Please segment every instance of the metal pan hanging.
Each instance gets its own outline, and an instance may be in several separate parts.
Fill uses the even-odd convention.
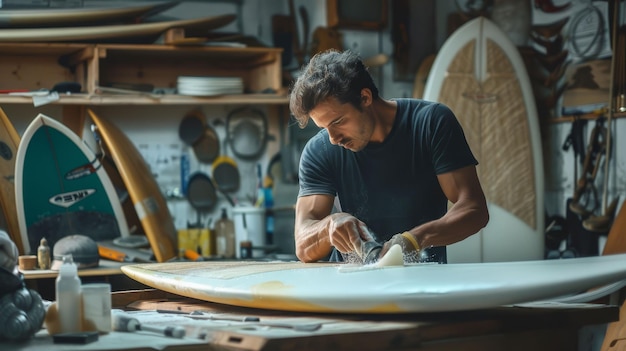
[[[179,137],[188,145],[192,147],[197,160],[203,163],[212,163],[218,156],[220,152],[220,145],[218,136],[215,130],[206,123],[206,118],[200,110],[196,109],[186,114],[179,126]]]
[[[223,141],[224,142],[223,149],[224,153],[215,159],[212,164],[212,176],[216,186],[220,192],[225,193],[235,192],[239,190],[240,184],[240,173],[236,161],[226,154],[227,146],[227,140],[225,137]]]
[[[259,110],[246,106],[246,107],[234,110],[227,116],[226,126],[228,143],[236,157],[243,159],[256,159],[264,152],[268,137],[268,124],[266,116]]]
[[[217,200],[216,190],[212,180],[207,174],[200,172],[196,172],[190,177],[187,190],[187,199],[193,208],[200,212],[210,212],[215,207]]]

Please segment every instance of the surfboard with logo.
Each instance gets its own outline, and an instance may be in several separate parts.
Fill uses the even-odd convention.
[[[440,50],[430,71],[423,96],[425,100],[438,101],[450,107],[462,125],[469,144],[478,161],[477,172],[487,200],[490,216],[489,224],[479,233],[448,247],[448,261],[452,263],[526,260],[541,259],[544,254],[544,176],[540,133],[536,107],[529,78],[518,49],[501,29],[487,18],[479,17],[465,24],[450,36]]]
[[[25,252],[35,253],[42,237],[46,238],[51,248],[60,239],[68,235],[79,234],[85,235],[97,241],[114,239],[123,236],[128,236],[128,228],[118,196],[108,176],[92,151],[83,143],[79,137],[66,126],[50,117],[39,114],[29,125],[23,134],[17,152],[15,166],[15,200],[19,225]]]
[[[626,279],[626,254],[558,260],[553,260],[452,264],[415,264],[372,268],[339,263],[265,262],[232,261],[228,262],[180,262],[128,265],[121,268],[127,276],[139,282],[158,289],[191,298],[237,306],[278,310],[332,313],[389,313],[457,311],[479,309],[544,300],[558,301],[558,297],[583,292],[589,289]]]
[[[0,205],[3,223],[6,230],[12,240],[18,248],[20,254],[25,254],[24,246],[20,232],[15,203],[15,190],[14,183],[15,159],[20,140],[20,137],[10,120],[0,107]]]
[[[88,114],[96,126],[96,132],[109,151],[120,175],[126,186],[138,217],[151,246],[154,256],[158,262],[166,261],[177,256],[177,232],[166,201],[145,160],[130,139],[116,126],[110,121],[95,114],[92,110],[88,109]]]

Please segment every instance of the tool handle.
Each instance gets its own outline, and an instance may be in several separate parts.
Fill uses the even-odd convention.
[[[202,260],[202,256],[200,254],[193,250],[189,249],[185,249],[184,254],[185,258],[186,258],[193,261],[198,261]]]
[[[126,254],[122,252],[102,246],[103,245],[98,245],[98,249],[99,255],[102,259],[103,258],[119,262],[125,262],[129,261],[129,260]]]
[[[185,329],[179,326],[169,327],[165,327],[153,325],[148,325],[140,323],[137,319],[133,317],[124,311],[115,309],[116,310],[112,310],[112,321],[113,331],[132,332],[139,330],[157,333],[168,337],[181,338],[185,336]]]
[[[171,326],[165,327],[153,325],[139,324],[138,326],[138,330],[153,332],[166,336],[176,338],[183,338],[185,335],[185,329],[180,326],[169,327]]]

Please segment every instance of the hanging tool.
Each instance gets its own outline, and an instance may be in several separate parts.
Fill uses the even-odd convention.
[[[607,132],[604,126],[604,116],[597,117],[596,124],[591,133],[583,166],[582,175],[578,178],[574,193],[573,199],[569,206],[572,211],[581,215],[586,216],[590,215],[598,206],[598,200],[597,191],[594,184],[595,178],[599,169],[602,159],[606,152],[606,144]],[[593,207],[589,210],[588,206],[591,199],[590,196],[594,197]]]
[[[619,17],[616,9],[619,9],[619,2],[615,0],[615,7],[613,10],[613,22],[612,45],[613,53],[611,61],[610,80],[610,90],[607,124],[608,129],[605,133],[605,138],[604,151],[605,155],[603,184],[602,203],[601,207],[602,215],[598,216],[593,215],[583,221],[583,226],[587,229],[592,231],[605,232],[609,230],[611,222],[614,216],[617,204],[617,197],[611,203],[607,205],[608,199],[609,164],[611,145],[611,137],[612,121],[615,107],[616,93],[615,83],[616,61],[617,52],[622,52],[623,48],[619,49],[617,40],[618,34],[617,30]]]

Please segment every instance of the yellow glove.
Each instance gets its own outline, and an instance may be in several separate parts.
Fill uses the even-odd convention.
[[[421,249],[415,237],[408,232],[405,232],[394,235],[389,241],[385,242],[380,254],[381,259],[393,245],[400,245],[406,262],[417,262],[421,261]]]

